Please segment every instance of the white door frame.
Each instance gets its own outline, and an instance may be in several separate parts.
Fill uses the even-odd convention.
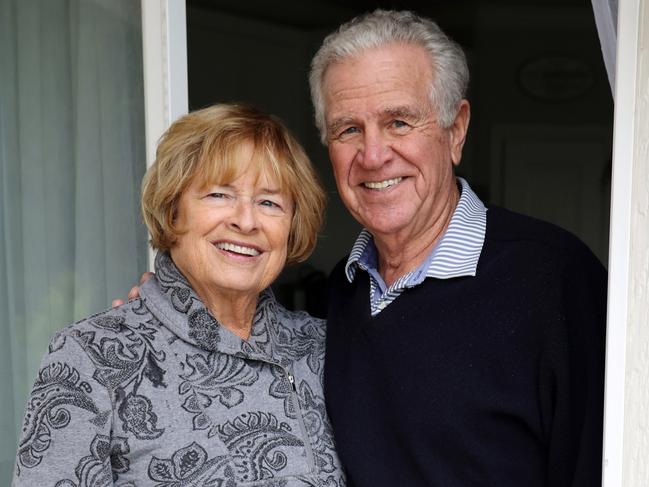
[[[160,137],[173,121],[188,112],[186,9],[185,0],[141,0],[143,52],[146,150],[146,163],[148,167],[154,162],[157,143]],[[150,249],[149,254],[148,269],[153,270],[154,252]]]
[[[626,365],[626,346],[629,304],[629,293],[632,195],[634,149],[636,133],[636,79],[638,63],[640,0],[620,0],[618,4],[618,29],[614,123],[613,164],[611,195],[611,216],[609,258],[607,353],[604,434],[603,483],[604,487],[623,487],[623,469]]]

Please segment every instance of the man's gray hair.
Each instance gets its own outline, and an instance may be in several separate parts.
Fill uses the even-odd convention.
[[[397,43],[419,45],[427,51],[431,60],[433,78],[430,93],[431,104],[437,111],[439,125],[445,128],[450,127],[455,119],[460,102],[465,96],[469,80],[469,73],[466,58],[462,48],[445,34],[435,22],[417,15],[409,11],[387,11],[379,9],[355,18],[340,26],[338,30],[328,35],[312,60],[309,78],[312,100],[315,112],[315,123],[320,132],[322,142],[326,144],[327,130],[325,116],[325,107],[322,83],[327,68],[332,64],[357,55],[365,50]]]

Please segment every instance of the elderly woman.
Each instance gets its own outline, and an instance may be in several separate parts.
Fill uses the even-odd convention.
[[[140,288],[140,298],[67,326],[52,339],[28,402],[17,457],[14,485],[19,486],[307,486],[341,487],[345,483],[334,448],[322,392],[325,323],[302,312],[291,312],[278,305],[268,287],[287,263],[302,261],[311,253],[322,218],[324,195],[304,150],[276,119],[245,106],[218,105],[186,115],[172,125],[159,142],[156,161],[144,178],[142,201],[143,214],[156,250],[155,275]]]

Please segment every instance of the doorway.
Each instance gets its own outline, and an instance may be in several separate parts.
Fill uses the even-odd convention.
[[[580,236],[606,264],[612,127],[612,100],[590,3],[579,0],[493,1],[441,1],[425,7],[412,1],[391,2],[386,8],[411,9],[436,21],[467,52],[472,78],[469,95],[472,106],[472,122],[458,175],[465,177],[485,203],[505,206],[562,225]],[[307,80],[310,59],[327,33],[357,14],[382,6],[381,2],[318,0],[306,4],[267,1],[187,0],[189,100],[191,110],[217,102],[246,101],[280,116],[301,140],[319,172],[329,195],[326,226],[313,256],[304,264],[286,269],[275,287],[279,298],[289,307],[306,306],[304,283],[321,282],[338,260],[348,253],[360,229],[339,200],[327,156],[314,127]],[[504,189],[504,185],[518,184],[522,174],[541,169],[547,181],[565,181],[565,171],[571,172],[570,194],[555,184],[546,187],[540,204],[525,204],[529,187]],[[576,166],[565,166],[566,154],[553,156],[545,166],[538,158],[540,146],[578,154]],[[564,133],[594,138],[589,142],[566,146]],[[313,313],[322,315],[322,309],[306,308]]]

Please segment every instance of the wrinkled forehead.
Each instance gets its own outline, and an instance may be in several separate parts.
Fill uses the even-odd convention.
[[[332,114],[334,103],[349,101],[362,101],[372,97],[381,101],[388,105],[403,105],[411,101],[420,104],[424,100],[428,100],[433,79],[433,70],[429,55],[423,47],[416,44],[406,43],[391,43],[384,45],[368,48],[356,53],[337,59],[328,65],[322,76],[322,91],[325,115],[329,118]],[[387,100],[391,96],[402,96],[403,100]]]

